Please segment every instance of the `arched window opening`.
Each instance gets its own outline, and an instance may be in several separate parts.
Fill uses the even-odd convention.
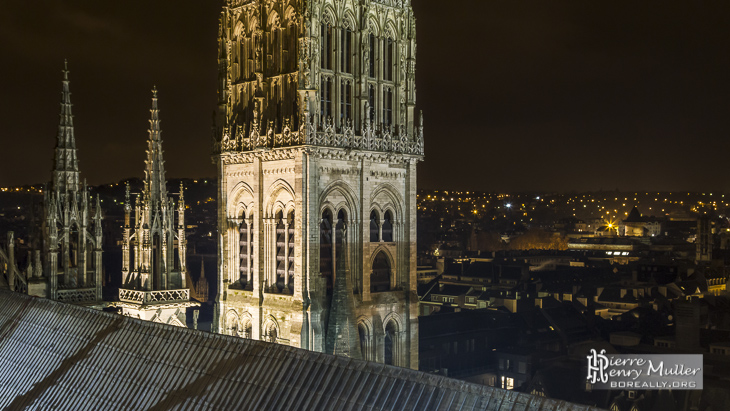
[[[329,210],[324,210],[320,224],[320,274],[327,279],[327,289],[329,293],[332,289],[333,270],[332,245],[332,216]]]
[[[278,332],[275,324],[273,323],[269,323],[264,337],[265,341],[271,342],[273,343],[277,342],[278,336]]]
[[[335,271],[335,278],[339,274],[337,270],[340,265],[340,263],[347,264],[346,256],[347,252],[346,236],[347,222],[347,215],[344,210],[340,210],[337,216],[337,220],[335,228],[335,249],[334,255],[335,265],[334,263]],[[344,261],[338,261],[337,258],[342,258]]]
[[[370,85],[368,89],[368,91],[369,113],[365,113],[368,115],[371,122],[375,122],[376,120],[375,116],[376,114],[376,106],[375,102],[376,98],[375,88],[374,85]]]
[[[342,50],[341,55],[340,70],[345,73],[352,74],[352,30],[348,27],[341,30],[341,46]]]
[[[387,291],[391,290],[391,267],[388,258],[384,252],[380,251],[373,260],[371,277],[370,281],[371,293]]]
[[[338,247],[342,245],[343,241],[343,237],[345,234],[347,220],[347,216],[345,210],[340,210],[337,217],[336,232],[337,237],[336,238],[336,243]]]
[[[239,281],[242,288],[250,287],[251,283],[251,270],[250,247],[250,232],[249,225],[244,214],[241,219],[241,223],[239,225]]]
[[[320,57],[321,61],[321,69],[332,70],[333,29],[330,23],[326,23],[321,25],[321,31],[320,35],[321,49]]]
[[[328,118],[332,117],[332,79],[323,76],[321,81],[320,98],[320,113],[322,117],[322,122],[325,123]]]
[[[69,268],[74,268],[78,267],[79,259],[79,251],[80,246],[79,241],[79,229],[77,224],[72,224],[71,229],[69,233]]]
[[[368,349],[369,345],[369,335],[367,329],[363,323],[358,323],[358,332],[360,344],[362,359],[365,360],[370,360],[370,356],[368,355],[369,351]]]
[[[384,242],[393,242],[393,231],[392,214],[390,211],[386,211],[382,227],[382,237]]]
[[[286,285],[285,289],[292,294],[294,290],[295,261],[294,254],[294,243],[295,230],[294,211],[290,211],[287,218],[287,246],[286,277]]]
[[[374,78],[376,77],[376,69],[375,71],[376,64],[375,62],[377,57],[376,54],[376,39],[375,35],[371,33],[369,37],[369,66],[368,71],[369,77]]]
[[[383,90],[383,123],[387,126],[392,125],[393,98],[393,92],[391,87],[385,87]]]
[[[233,312],[229,312],[226,317],[226,334],[233,336],[239,336],[239,324],[237,315]]]
[[[286,258],[287,247],[286,240],[287,233],[283,219],[283,212],[278,211],[275,218],[276,228],[276,262],[275,285],[275,289],[271,290],[280,292],[284,289],[287,263]]]
[[[296,23],[290,23],[288,31],[289,40],[288,43],[288,49],[285,54],[287,57],[286,68],[291,72],[297,70],[298,58],[298,27]]]
[[[149,269],[150,277],[151,277],[152,289],[157,290],[164,289],[162,285],[161,273],[162,255],[161,239],[159,233],[154,233],[152,241],[152,258],[151,265]],[[143,287],[147,288],[144,283]]]
[[[270,28],[269,39],[269,46],[267,54],[268,60],[267,68],[268,68],[269,75],[276,75],[280,72],[281,68],[282,38],[281,27],[280,29],[277,16],[275,20]]]
[[[391,38],[387,38],[385,42],[385,50],[383,54],[384,60],[384,80],[389,81],[393,81],[393,68],[395,60],[394,51],[395,51],[394,42]]]
[[[380,224],[377,212],[373,210],[370,215],[370,242],[379,242],[379,226]]]
[[[394,321],[390,320],[388,323],[385,330],[384,343],[384,363],[390,365],[395,365],[397,345],[397,327]]]
[[[343,80],[341,83],[340,102],[340,126],[346,126],[348,121],[348,120],[352,121],[352,87],[350,81]]]

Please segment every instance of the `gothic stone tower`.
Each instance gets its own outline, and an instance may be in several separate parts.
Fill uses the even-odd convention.
[[[93,303],[102,301],[102,214],[98,198],[93,212],[86,184],[80,182],[71,103],[67,65],[63,72],[63,85],[60,120],[58,131],[52,180],[44,195],[44,213],[42,246],[44,257],[44,270],[46,278],[29,278],[28,290],[32,294],[71,303]]]
[[[186,308],[198,304],[190,301],[189,289],[186,288],[186,274],[185,261],[186,247],[184,217],[185,206],[182,183],[180,189],[177,207],[167,195],[157,94],[157,90],[153,89],[153,94],[144,183],[141,198],[137,196],[134,205],[134,227],[131,220],[132,209],[128,185],[125,201],[125,221],[122,248],[122,277],[123,284],[119,291],[119,304],[123,314],[147,320],[182,326],[186,325]],[[177,224],[175,224],[175,214],[177,214]]]
[[[221,13],[219,35],[219,106],[215,132],[214,157],[219,173],[219,276],[216,325],[221,332],[408,367],[417,368],[416,219],[416,163],[423,159],[423,126],[415,117],[415,20],[409,0],[229,0]]]

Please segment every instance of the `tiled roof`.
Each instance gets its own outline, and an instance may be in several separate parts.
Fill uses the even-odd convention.
[[[186,409],[225,410],[308,410],[346,409],[351,410],[415,409],[422,410],[559,410],[586,411],[594,408],[464,382],[413,370],[328,355],[280,345],[169,326],[0,290],[0,409],[103,410],[181,410]]]

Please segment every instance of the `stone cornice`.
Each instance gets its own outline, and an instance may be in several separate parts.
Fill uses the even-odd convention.
[[[243,152],[225,152],[215,156],[217,160],[227,165],[236,164],[245,164],[252,163],[254,159],[260,158],[263,162],[293,159],[307,153],[314,158],[353,161],[358,161],[367,160],[379,163],[402,164],[413,164],[423,160],[423,155],[371,151],[315,146],[308,145],[286,148],[264,149],[259,149]]]

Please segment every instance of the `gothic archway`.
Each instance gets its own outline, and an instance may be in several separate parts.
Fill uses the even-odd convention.
[[[389,259],[385,252],[381,250],[378,252],[373,260],[372,265],[370,281],[370,291],[371,293],[387,291],[391,291],[391,264]]]
[[[398,328],[397,324],[394,320],[390,320],[386,325],[385,329],[384,342],[384,363],[390,365],[397,365],[398,351],[399,342],[398,339]]]

